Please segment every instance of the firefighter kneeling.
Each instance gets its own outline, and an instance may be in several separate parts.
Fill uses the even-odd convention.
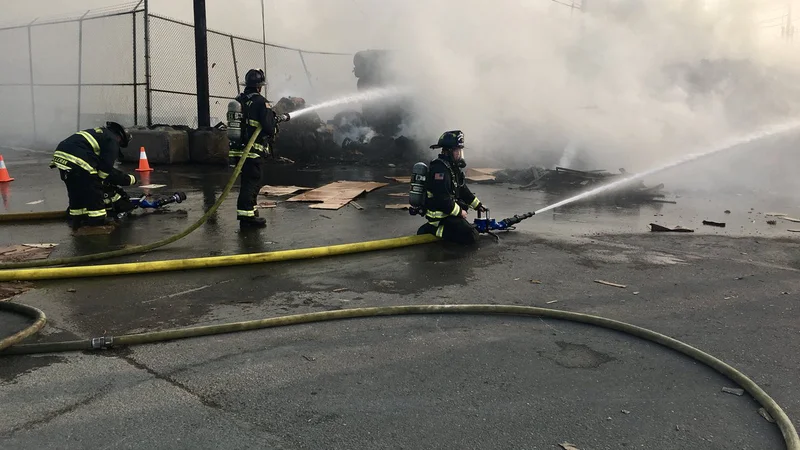
[[[467,186],[462,168],[467,167],[464,158],[464,135],[459,129],[443,133],[436,144],[429,147],[442,149],[440,155],[430,163],[426,176],[415,173],[425,165],[419,162],[415,167],[412,179],[412,192],[409,198],[413,206],[422,210],[428,222],[420,227],[417,234],[432,234],[445,240],[463,244],[472,244],[476,242],[479,235],[475,227],[466,220],[468,207],[482,212],[486,210],[478,199]],[[415,188],[414,184],[419,185],[421,180],[422,185]]]
[[[58,168],[62,180],[66,185],[69,201],[68,213],[73,229],[85,226],[103,226],[110,222],[107,211],[123,210],[130,207],[130,202],[123,202],[124,198],[115,192],[115,186],[130,186],[136,183],[134,176],[118,170],[114,166],[121,156],[119,147],[126,148],[131,138],[130,133],[118,123],[108,121],[105,127],[87,129],[76,133],[59,143],[54,153],[50,168]]]

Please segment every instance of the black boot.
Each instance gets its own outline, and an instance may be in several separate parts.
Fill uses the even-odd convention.
[[[266,228],[266,219],[258,217],[248,217],[244,218],[239,218],[241,228]]]

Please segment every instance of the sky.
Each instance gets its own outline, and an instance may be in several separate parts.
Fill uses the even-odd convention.
[[[387,14],[375,23],[367,19],[376,0],[264,0],[264,4],[268,41],[289,46],[303,46],[334,51],[353,51],[348,46],[359,46],[359,38],[392,24]],[[261,0],[206,0],[209,28],[230,32],[234,30],[248,37],[261,38]],[[38,17],[51,17],[74,13],[81,13],[88,9],[108,7],[128,3],[123,0],[40,0],[33,2],[26,0],[3,0],[4,7],[2,23],[28,22]],[[753,20],[761,25],[764,39],[781,39],[781,27],[777,25],[784,22],[789,4],[796,10],[792,21],[800,20],[800,0],[695,0],[704,3],[709,10],[724,10],[732,4],[736,5],[745,3],[753,5]],[[189,22],[193,21],[192,0],[150,0],[150,7],[156,13]],[[320,41],[318,31],[331,27],[323,22],[329,22],[332,17],[336,20],[335,26],[344,29],[357,30],[366,26],[362,33],[337,33]],[[564,10],[565,15],[569,8],[547,0],[527,0],[528,4],[548,10]],[[610,0],[586,0],[593,8],[603,8]],[[243,11],[236,18],[230,11]],[[675,0],[650,0],[668,3]],[[575,5],[580,5],[580,0],[575,0]],[[331,16],[327,11],[335,12]]]

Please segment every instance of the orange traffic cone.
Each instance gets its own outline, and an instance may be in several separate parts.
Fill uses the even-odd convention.
[[[149,172],[153,170],[149,165],[144,146],[140,147],[140,152],[139,167],[134,171],[141,172]]]
[[[14,180],[14,178],[11,178],[4,162],[2,155],[0,155],[0,183],[2,183],[9,182]]]

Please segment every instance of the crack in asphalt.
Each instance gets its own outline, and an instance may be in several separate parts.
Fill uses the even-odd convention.
[[[7,438],[12,436],[19,431],[28,431],[42,425],[45,425],[59,417],[65,414],[67,414],[89,404],[102,396],[106,392],[98,391],[80,401],[71,404],[46,414],[42,417],[28,421],[11,429],[9,431],[0,433],[0,437]]]

